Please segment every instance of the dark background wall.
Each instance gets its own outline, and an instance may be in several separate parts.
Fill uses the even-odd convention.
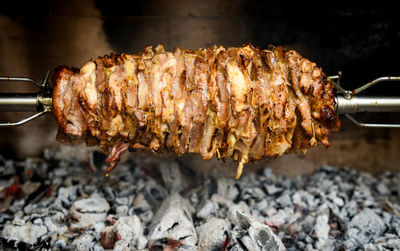
[[[400,27],[395,6],[388,1],[371,2],[363,1],[308,1],[204,0],[181,1],[175,0],[126,1],[118,0],[111,1],[95,0],[84,1],[72,0],[20,1],[5,1],[0,8],[0,75],[26,75],[41,80],[45,71],[61,64],[80,66],[88,59],[113,52],[138,53],[144,46],[162,44],[169,50],[178,45],[184,48],[195,48],[219,44],[226,46],[237,46],[249,42],[260,47],[266,47],[270,44],[280,45],[298,50],[302,55],[316,62],[330,76],[342,70],[344,87],[351,89],[382,75],[400,75],[398,59],[400,55]],[[371,170],[396,169],[400,164],[399,149],[399,130],[359,129],[344,120],[343,130],[332,137],[332,146],[329,150],[317,149],[304,157],[295,155],[266,163],[284,169],[287,165],[306,170],[321,164],[347,165]],[[56,128],[52,115],[48,115],[20,128],[0,129],[0,155],[19,158],[40,155],[45,147],[54,147],[58,145],[54,140]],[[400,84],[388,83],[381,87],[376,87],[364,94],[377,95],[400,95]],[[26,84],[12,85],[0,83],[0,91],[36,91]],[[389,115],[382,117],[366,114],[361,119],[398,121],[398,115]],[[1,121],[19,119],[27,114],[1,113]],[[201,165],[214,165],[218,162],[210,161]]]

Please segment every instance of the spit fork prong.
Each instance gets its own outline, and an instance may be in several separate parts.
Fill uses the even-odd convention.
[[[18,77],[0,76],[0,81],[6,81],[27,82],[31,83],[40,89],[40,91],[36,93],[0,93],[0,112],[25,112],[29,111],[38,113],[23,119],[17,122],[12,122],[0,123],[0,127],[9,127],[18,126],[26,123],[47,113],[52,111],[52,102],[51,89],[48,81],[50,73],[51,72],[47,71],[43,80],[39,82],[31,78],[25,77]]]
[[[400,128],[400,124],[380,123],[362,123],[349,114],[363,112],[400,112],[400,97],[380,97],[356,96],[356,95],[369,88],[379,83],[392,81],[393,82],[400,82],[400,77],[392,76],[380,77],[353,90],[345,90],[340,84],[341,77],[342,73],[340,71],[338,75],[327,77],[327,80],[332,83],[335,87],[343,96],[336,96],[336,112],[339,114],[344,114],[351,121],[358,126],[362,127],[379,128]]]
[[[47,88],[48,86],[49,88],[48,80],[49,74],[50,76],[50,71],[46,71],[45,77],[43,79],[41,83],[31,78],[27,77],[18,77],[4,76],[0,76],[0,81],[10,81],[25,82],[29,82],[33,84],[42,90]]]

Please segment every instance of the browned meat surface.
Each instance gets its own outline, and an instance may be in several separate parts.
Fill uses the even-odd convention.
[[[312,62],[300,56],[296,51],[275,47],[264,50],[247,45],[242,47],[216,47],[194,50],[185,50],[178,48],[173,52],[165,52],[161,45],[154,49],[148,47],[139,55],[116,55],[102,57],[88,62],[79,70],[66,67],[58,67],[54,73],[55,84],[53,98],[54,112],[59,128],[57,137],[58,141],[85,142],[90,145],[100,145],[106,153],[112,152],[108,159],[110,166],[108,173],[115,166],[121,154],[126,150],[145,149],[156,153],[162,151],[174,152],[180,155],[186,153],[199,153],[203,159],[210,159],[215,155],[219,158],[232,158],[239,163],[237,174],[239,178],[244,164],[251,160],[278,156],[299,150],[303,151],[320,143],[329,147],[328,132],[339,130],[340,122],[334,110],[334,97],[333,86],[324,79],[324,73]]]

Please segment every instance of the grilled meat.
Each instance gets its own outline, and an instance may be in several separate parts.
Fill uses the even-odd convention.
[[[144,149],[157,153],[161,151],[174,152],[180,155],[187,153],[199,153],[203,159],[210,159],[215,155],[219,158],[232,158],[238,162],[237,177],[241,174],[243,165],[249,161],[269,157],[273,157],[299,150],[303,151],[320,143],[329,147],[328,132],[339,130],[340,122],[334,110],[334,97],[333,86],[324,79],[324,73],[312,62],[302,57],[295,51],[277,47],[271,47],[266,51],[247,44],[241,47],[216,47],[194,50],[185,50],[178,48],[173,52],[166,52],[162,46],[154,48],[148,47],[138,55],[110,55],[87,62],[80,70],[63,66],[57,68],[54,72],[55,84],[53,98],[54,113],[59,127],[57,137],[58,141],[85,142],[89,145],[99,145],[106,153],[111,152],[107,160],[110,165],[107,175],[118,161],[121,154],[127,150]]]

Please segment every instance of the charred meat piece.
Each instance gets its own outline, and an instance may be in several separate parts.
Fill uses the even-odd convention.
[[[303,151],[320,143],[329,147],[328,132],[339,130],[340,122],[334,110],[334,99],[333,86],[324,79],[325,75],[314,63],[302,57],[295,51],[277,47],[271,47],[267,50],[256,48],[251,45],[225,48],[216,46],[209,48],[194,50],[185,50],[178,48],[173,52],[168,52],[160,45],[154,49],[148,47],[138,55],[115,55],[100,57],[96,60],[87,62],[80,70],[63,66],[58,67],[54,72],[54,85],[53,101],[54,111],[59,128],[57,137],[58,141],[85,142],[90,145],[99,145],[106,153],[111,152],[108,161],[110,165],[108,172],[115,166],[121,154],[126,150],[145,149],[156,153],[162,151],[174,152],[180,155],[186,153],[199,153],[203,159],[210,159],[215,155],[219,158],[232,158],[239,163],[237,174],[239,178],[244,164],[251,160],[278,156],[299,150]]]

